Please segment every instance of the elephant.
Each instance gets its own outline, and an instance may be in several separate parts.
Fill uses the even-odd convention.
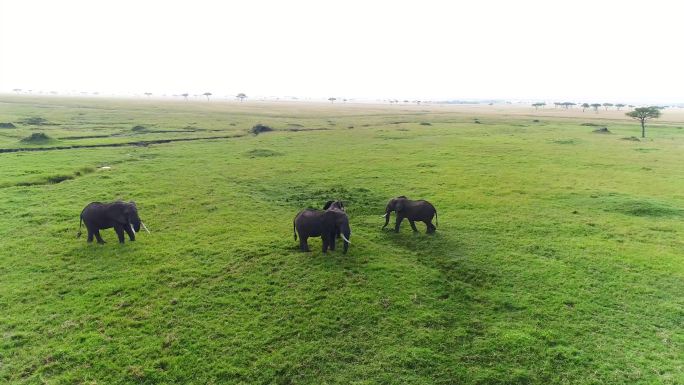
[[[293,220],[293,226],[294,240],[297,241],[299,233],[300,250],[306,252],[310,251],[307,241],[309,237],[322,237],[322,249],[323,253],[327,253],[328,248],[333,252],[335,249],[335,239],[338,233],[344,241],[344,246],[343,251],[346,255],[350,242],[351,231],[347,214],[343,211],[338,209],[330,209],[323,211],[310,209],[306,209],[298,213]]]
[[[433,205],[427,201],[423,200],[410,200],[405,196],[400,196],[390,200],[386,207],[386,213],[382,216],[386,220],[383,229],[388,225],[392,211],[396,211],[397,215],[395,227],[395,232],[399,232],[401,222],[405,219],[408,219],[414,232],[418,231],[415,225],[415,221],[420,221],[425,223],[427,227],[427,233],[434,233],[437,227],[431,223],[433,216],[438,224],[437,211]]]
[[[148,233],[150,232],[141,220],[140,220],[135,202],[126,202],[119,201],[110,203],[93,202],[87,205],[82,211],[80,215],[79,231],[77,237],[81,236],[81,228],[84,223],[88,232],[87,242],[90,244],[95,236],[98,244],[105,244],[98,230],[112,228],[117,232],[119,243],[124,243],[124,231],[129,237],[130,241],[135,241],[135,233],[140,231],[141,224]]]
[[[343,212],[346,212],[344,205],[342,201],[335,201],[329,200],[331,201],[327,201],[323,208],[323,210],[339,210]],[[341,238],[341,233],[339,227],[336,232],[336,238],[339,239]]]

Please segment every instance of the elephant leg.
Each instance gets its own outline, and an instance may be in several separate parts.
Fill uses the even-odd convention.
[[[411,226],[413,231],[416,232],[418,232],[418,229],[416,228],[415,221],[411,220],[409,220]]]
[[[116,226],[114,228],[118,238],[119,242],[123,244],[125,242],[124,237],[124,231],[122,227]]]
[[[307,237],[301,237],[300,235],[300,250],[303,252],[308,252],[310,251],[307,240],[309,238]]]
[[[395,231],[397,234],[400,230],[400,225],[404,218],[405,217],[401,216],[397,215],[395,226]]]
[[[124,230],[128,236],[130,240],[131,241],[135,241],[135,234],[133,230],[132,230],[129,225],[128,227],[124,227]]]
[[[430,220],[423,222],[426,224],[427,228],[427,233],[430,234],[435,232],[436,228],[431,222],[431,220]]]
[[[94,233],[95,238],[97,239],[97,243],[100,244],[105,244],[105,242],[102,238],[100,234],[99,230],[95,230]]]
[[[87,240],[88,243],[92,243],[93,241],[93,239],[94,235],[92,231],[88,229]]]
[[[331,251],[335,251],[335,245],[336,235],[334,231],[332,234],[331,232],[330,243],[329,241],[330,249]]]
[[[328,251],[330,241],[327,235],[322,235],[322,251],[323,253],[327,253],[327,249]]]

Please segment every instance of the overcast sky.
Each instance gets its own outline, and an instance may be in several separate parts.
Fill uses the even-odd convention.
[[[274,96],[424,99],[497,98],[631,102],[684,102],[684,29],[682,1],[552,1],[370,1],[281,1],[59,0],[0,0],[0,92],[17,88],[50,91],[94,91],[124,94],[149,92],[170,94],[211,92],[220,97],[245,91],[249,96]]]

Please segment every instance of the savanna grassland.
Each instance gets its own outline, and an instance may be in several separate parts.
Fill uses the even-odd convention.
[[[649,127],[646,141],[624,140],[640,134],[640,127],[621,112],[586,112],[489,106],[476,107],[338,105],[248,102],[174,102],[1,96],[0,122],[12,122],[16,128],[0,128],[0,148],[5,150],[59,148],[48,151],[0,152],[0,382],[14,384],[684,384],[684,118],[669,109]],[[291,221],[300,208],[321,207],[328,198],[345,200],[352,228],[350,253],[321,253],[319,238],[311,241],[312,253],[298,253]],[[80,210],[90,201],[134,200],[151,232],[119,246],[113,230],[104,230],[105,246],[75,238]],[[399,234],[381,230],[383,209],[388,199],[399,195],[430,200],[439,210],[437,234],[412,233],[406,221]],[[256,136],[248,132],[258,122],[275,129]],[[211,138],[155,144],[162,139]],[[40,131],[48,138],[22,139]],[[610,135],[591,132],[606,125]]]

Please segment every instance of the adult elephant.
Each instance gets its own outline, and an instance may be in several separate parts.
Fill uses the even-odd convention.
[[[130,241],[135,241],[135,233],[139,231],[142,224],[146,231],[149,231],[139,217],[135,202],[125,202],[119,201],[110,203],[93,202],[87,205],[82,211],[80,217],[79,230],[77,237],[81,237],[81,227],[84,223],[88,233],[87,242],[90,244],[95,236],[99,245],[105,243],[100,234],[99,230],[113,228],[117,234],[120,243],[124,243],[124,231],[129,237]]]
[[[310,251],[308,244],[308,238],[313,237],[322,237],[322,249],[323,253],[327,253],[328,247],[331,251],[335,251],[335,239],[338,233],[343,238],[344,242],[343,251],[346,255],[350,242],[351,231],[348,218],[344,211],[337,209],[328,209],[324,211],[308,209],[302,211],[297,214],[293,221],[293,225],[294,239],[297,240],[299,233],[300,251]]]
[[[415,225],[416,221],[425,222],[427,229],[427,233],[434,233],[436,226],[432,224],[432,218],[434,217],[438,225],[436,208],[430,202],[423,200],[411,200],[404,196],[400,196],[390,200],[386,207],[386,213],[381,217],[385,217],[385,223],[383,229],[388,225],[392,211],[396,211],[397,219],[396,217],[395,232],[399,232],[401,222],[405,219],[408,219],[413,231],[418,231]]]

